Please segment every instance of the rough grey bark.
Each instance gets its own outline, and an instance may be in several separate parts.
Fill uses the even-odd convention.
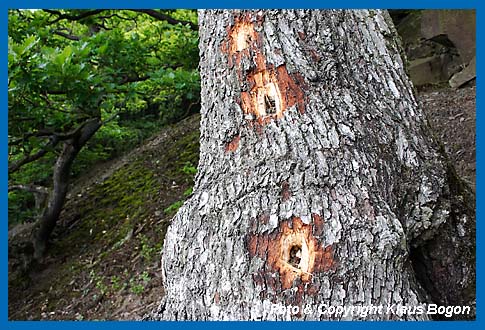
[[[470,303],[474,298],[474,211],[459,195],[465,196],[438,145],[433,139],[423,113],[417,104],[401,58],[399,41],[386,11],[271,10],[267,11],[201,11],[199,15],[202,94],[201,149],[199,168],[193,195],[177,213],[166,235],[162,258],[166,293],[159,306],[148,318],[178,320],[260,320],[283,319],[304,320],[337,319],[428,319],[428,315],[413,312],[342,316],[320,315],[318,305],[349,306],[353,305],[414,306],[424,303]],[[314,307],[302,313],[280,315],[268,311],[272,303]]]

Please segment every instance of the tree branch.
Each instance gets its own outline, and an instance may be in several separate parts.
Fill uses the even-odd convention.
[[[60,133],[44,130],[39,130],[38,132],[28,133],[32,136],[49,136],[49,142],[44,145],[41,149],[32,155],[28,155],[24,158],[20,160],[9,165],[8,170],[9,174],[17,171],[21,167],[26,164],[34,161],[44,156],[49,150],[51,148],[55,147],[60,141],[67,140],[76,136],[77,135],[82,133],[83,128],[87,125],[93,125],[93,123],[100,123],[99,118],[90,118],[81,124],[76,128],[66,133]]]
[[[8,173],[10,174],[15,172],[21,168],[22,166],[26,164],[34,161],[42,157],[50,150],[47,149],[54,147],[60,140],[54,135],[53,134],[50,138],[48,143],[36,153],[31,155],[30,154],[24,158],[18,161],[13,163],[8,166]]]
[[[73,35],[62,32],[57,30],[58,31],[53,31],[53,34],[55,34],[68,39],[71,40],[75,41],[79,41],[81,37]]]
[[[120,112],[120,111],[113,114],[109,117],[103,121],[102,122],[103,125],[107,124],[106,123],[110,122],[118,117],[120,113]]]
[[[11,185],[8,187],[8,191],[21,190],[39,194],[47,194],[49,193],[49,189],[43,186],[39,186],[30,184],[19,184],[15,185]]]
[[[68,93],[67,91],[57,90],[48,90],[43,92],[46,94],[53,95],[64,95]]]
[[[119,83],[121,85],[134,82],[141,82],[150,79],[150,76],[141,76],[141,77],[137,75],[133,76],[124,75]]]
[[[79,21],[86,18],[100,13],[106,10],[107,9],[103,9],[89,10],[81,14],[77,15],[73,15],[65,14],[57,10],[55,10],[43,9],[43,11],[53,15],[59,16],[54,20],[48,23],[52,24],[64,19],[71,21]]]
[[[198,31],[198,25],[192,22],[183,20],[178,20],[170,16],[158,11],[151,9],[131,9],[131,11],[142,13],[150,16],[158,20],[165,21],[171,24],[176,25],[178,24],[187,25],[194,31]],[[64,19],[71,21],[79,21],[88,17],[96,15],[108,9],[103,9],[89,10],[81,14],[77,15],[71,15],[63,13],[57,10],[43,9],[43,11],[53,15],[59,16],[48,24],[53,24],[58,22]]]
[[[198,31],[198,25],[189,21],[179,20],[175,19],[172,17],[155,10],[151,9],[133,9],[132,11],[146,14],[158,20],[165,21],[171,24],[176,25],[178,24],[187,25],[194,31]]]
[[[31,137],[49,137],[57,134],[56,133],[56,132],[50,129],[42,128],[32,132],[25,133],[22,137],[21,137],[14,140],[8,142],[9,145],[13,145],[18,144],[23,141]]]
[[[72,138],[81,132],[83,128],[87,125],[91,124],[94,122],[99,122],[99,119],[97,118],[89,118],[78,126],[78,127],[74,129],[69,132],[65,133],[54,133],[55,136],[61,140],[66,140]]]

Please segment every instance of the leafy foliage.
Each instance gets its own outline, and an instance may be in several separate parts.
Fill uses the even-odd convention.
[[[47,151],[43,157],[24,165],[17,171],[10,174],[9,184],[30,184],[49,185],[52,175],[52,168],[60,152],[60,145],[50,144],[53,137],[69,134],[87,120],[96,118],[103,122],[103,126],[81,151],[72,168],[72,175],[78,175],[91,167],[94,163],[111,158],[132,148],[152,134],[162,125],[176,121],[191,113],[198,111],[200,85],[198,71],[198,37],[193,27],[197,19],[196,12],[187,10],[164,11],[110,10],[10,10],[9,14],[8,67],[9,165],[42,151]],[[9,221],[22,222],[32,218],[33,197],[26,192],[10,191],[9,196]]]

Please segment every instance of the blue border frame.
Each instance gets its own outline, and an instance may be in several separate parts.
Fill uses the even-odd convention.
[[[483,31],[484,25],[482,21],[482,6],[479,0],[407,0],[386,1],[368,0],[329,0],[325,1],[309,0],[248,0],[244,1],[202,0],[174,0],[169,2],[149,0],[130,1],[126,0],[63,0],[9,0],[3,0],[0,4],[0,21],[3,41],[0,45],[1,67],[1,76],[7,77],[7,28],[8,24],[7,9],[16,8],[109,8],[117,9],[128,8],[345,8],[426,9],[477,9],[477,31]],[[227,326],[239,328],[243,328],[249,326],[244,322],[232,322],[228,323],[216,322],[172,322],[168,323],[150,322],[118,322],[114,321],[102,322],[68,322],[46,321],[40,323],[32,321],[8,321],[8,282],[7,278],[8,274],[7,259],[9,255],[6,238],[0,248],[1,258],[5,261],[1,263],[0,307],[0,326],[5,329],[41,326],[50,329],[64,327],[81,329],[88,328],[101,327],[125,329],[133,327],[151,328],[169,326],[175,328],[191,328],[198,329],[207,327],[222,328]],[[477,277],[477,322],[407,322],[403,323],[387,322],[372,323],[368,322],[304,322],[280,323],[270,322],[249,324],[263,329],[304,327],[308,329],[315,329],[324,326],[344,328],[355,327],[370,327],[387,328],[398,326],[453,328],[460,327],[484,327],[483,320],[480,314],[480,294],[482,287]],[[1,232],[2,237],[7,238],[8,215],[7,198],[7,183],[8,179],[7,170],[8,163],[6,157],[1,160],[0,182],[5,182],[1,188],[1,218],[3,222]],[[477,147],[477,188],[477,220],[481,217],[484,211],[481,204],[483,200],[482,175],[480,169],[483,157],[481,147],[483,143],[484,135],[477,129],[476,139]],[[4,91],[1,95],[2,107],[0,114],[0,131],[2,135],[0,142],[0,151],[3,155],[7,155],[7,132],[8,128],[7,103],[7,79],[4,79]],[[483,88],[477,78],[477,128],[481,126],[485,116],[479,109],[482,103],[481,92]],[[477,32],[477,59],[481,59],[483,37]],[[477,238],[477,274],[480,275],[480,261],[483,255],[480,251],[480,242]],[[482,68],[481,62],[477,60],[477,75],[481,74]],[[481,222],[477,221],[477,236],[481,231]]]
[[[219,8],[223,9],[232,8],[339,8],[359,8],[363,9],[368,8],[402,9],[443,8],[467,9],[478,8],[480,0],[465,0],[461,1],[453,0],[411,0],[407,1],[401,0],[333,0],[322,1],[314,0],[247,0],[243,1],[227,0],[181,0],[168,2],[159,0],[141,0],[137,1],[121,0],[117,1],[111,0],[46,0],[42,1],[38,0],[16,0],[6,4],[2,2],[1,7],[12,8],[110,8],[116,9],[137,8]]]

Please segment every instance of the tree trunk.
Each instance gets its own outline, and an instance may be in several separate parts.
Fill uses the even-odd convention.
[[[474,298],[474,212],[456,178],[437,143],[432,137],[426,120],[413,95],[413,88],[405,72],[398,37],[386,11],[271,10],[267,11],[203,11],[199,12],[202,93],[201,146],[199,169],[193,195],[177,213],[166,235],[162,258],[166,293],[158,309],[151,313],[150,319],[191,320],[264,320],[281,319],[304,320],[339,319],[428,319],[425,303],[448,304],[470,304]],[[384,306],[382,311],[333,314],[328,306],[370,306]]]
[[[33,240],[34,248],[34,258],[39,261],[44,257],[48,240],[55,226],[63,207],[68,189],[71,170],[72,165],[78,153],[86,143],[96,132],[102,125],[99,120],[94,119],[84,124],[74,136],[64,142],[62,151],[58,158],[54,167],[53,176],[53,186],[45,209],[39,222],[39,227],[36,232]]]

